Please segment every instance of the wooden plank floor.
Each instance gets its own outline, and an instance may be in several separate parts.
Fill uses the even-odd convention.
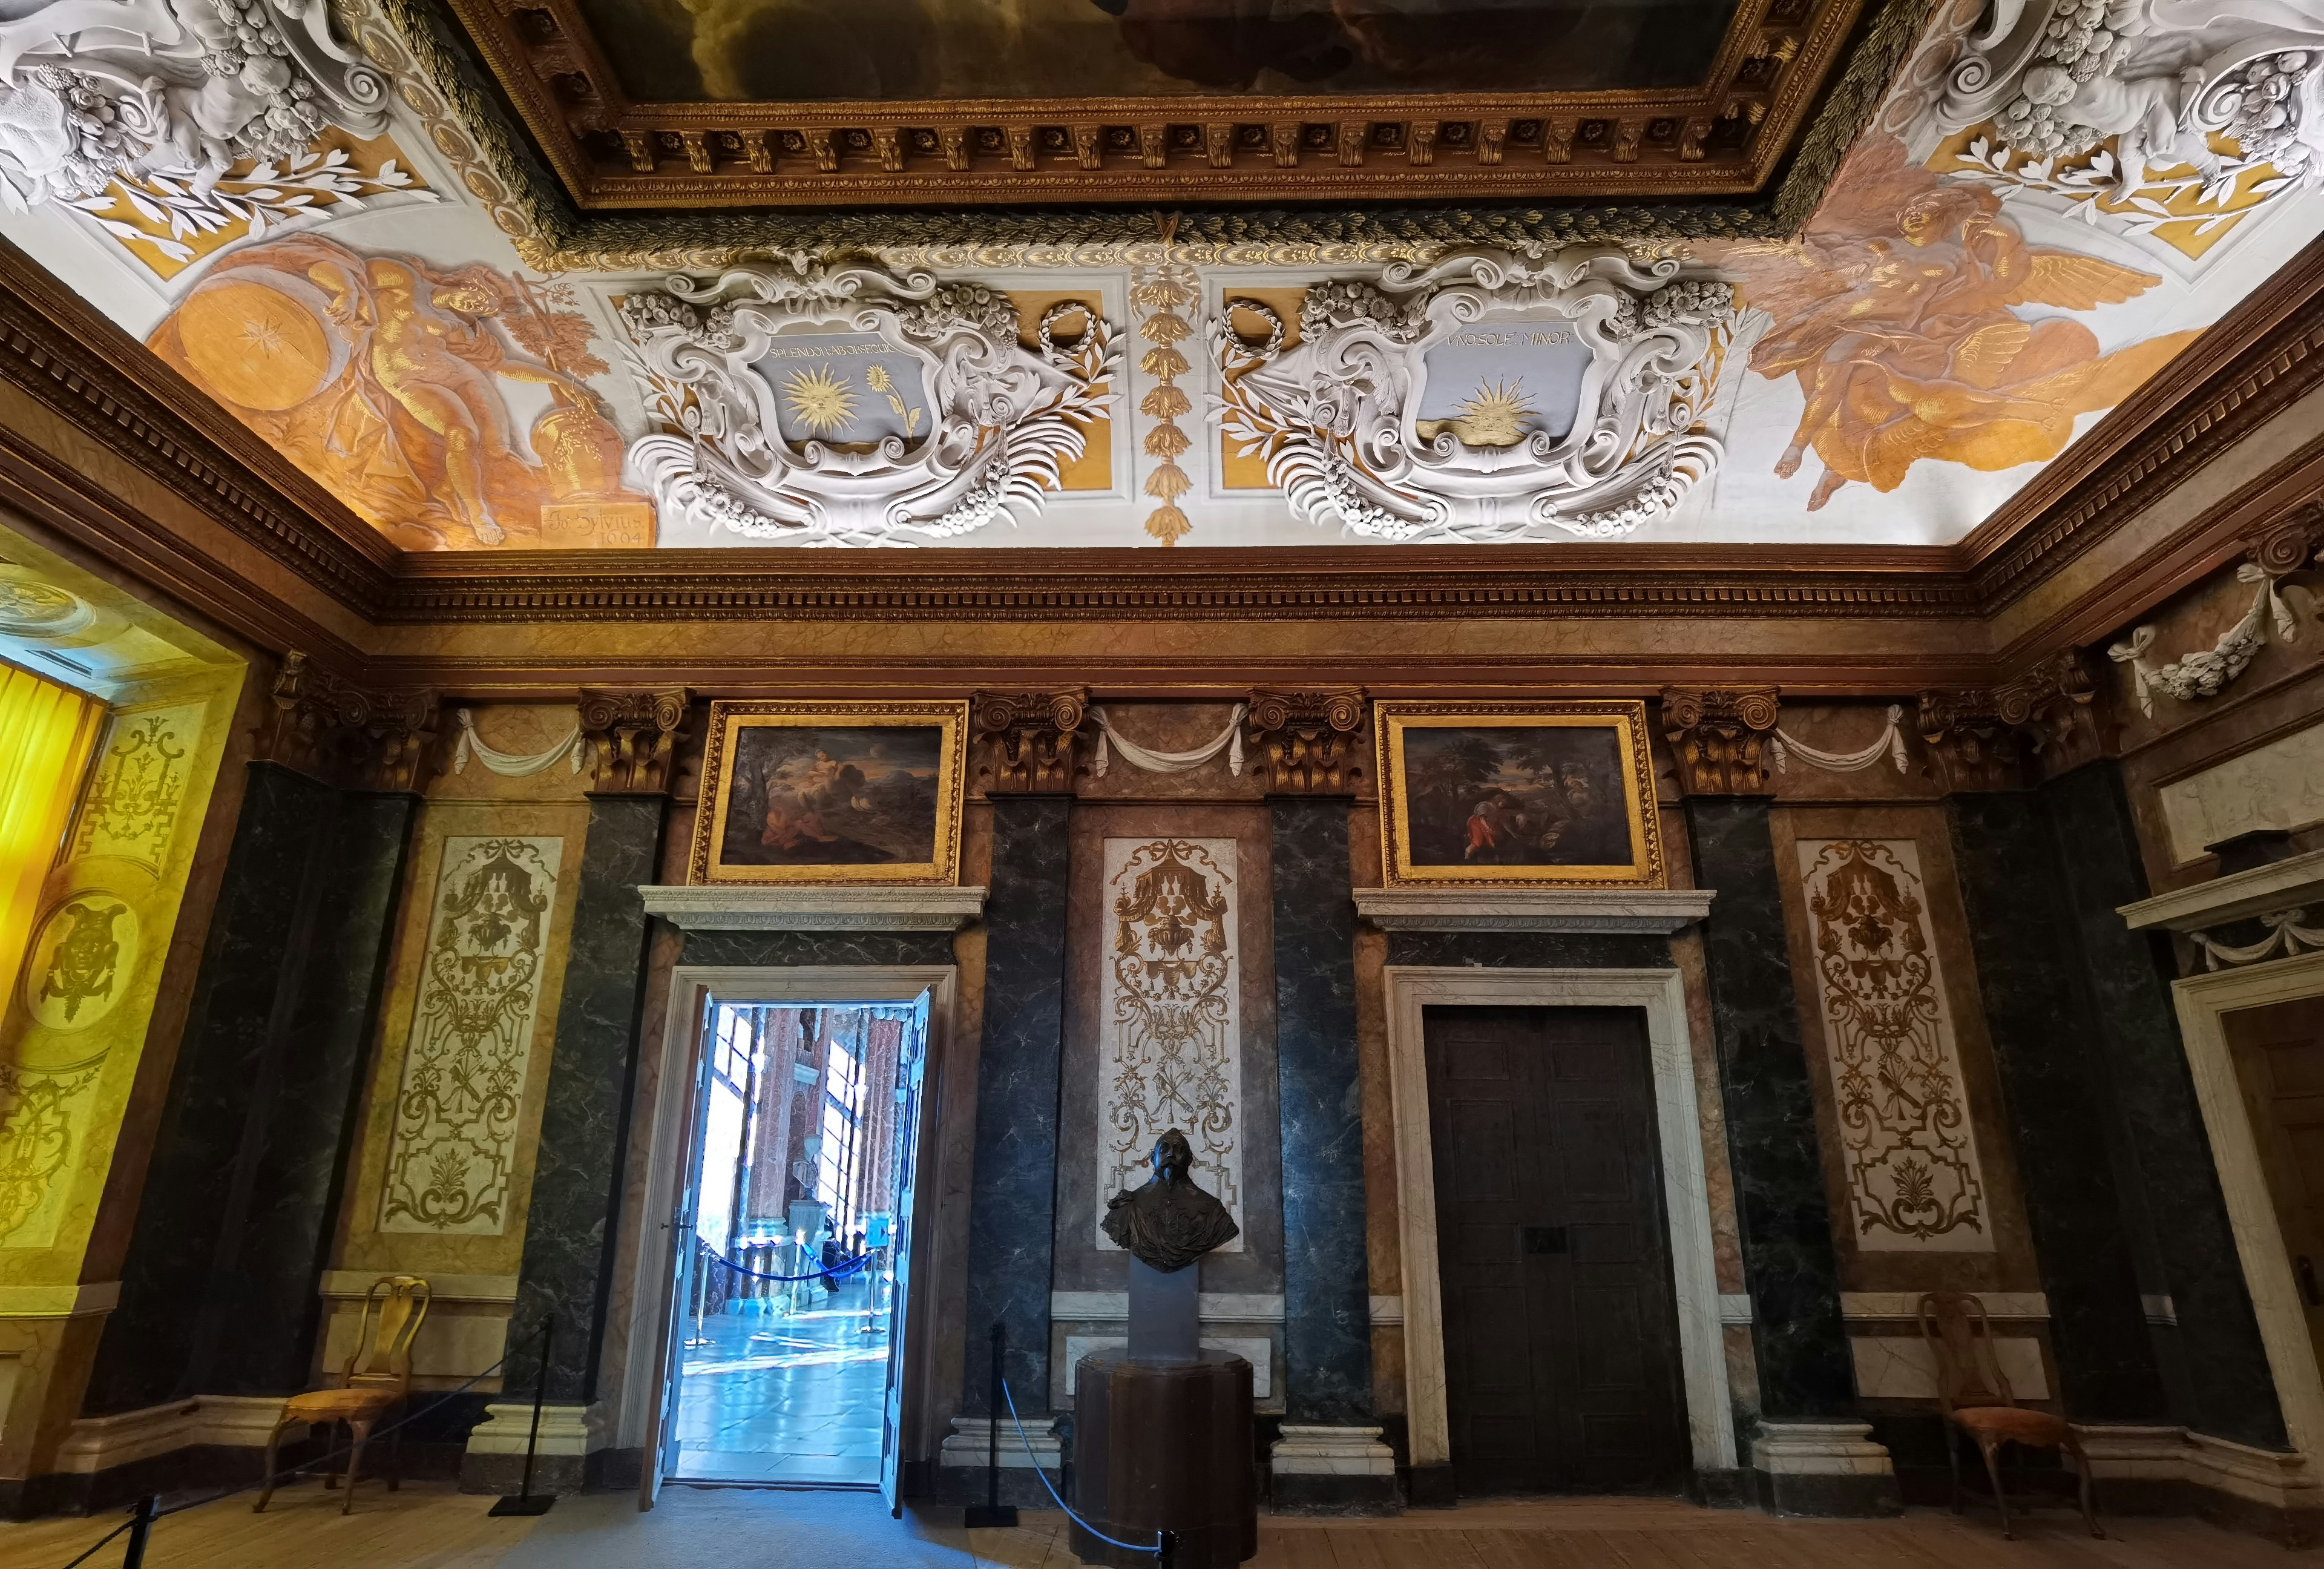
[[[460,1494],[450,1482],[409,1482],[396,1494],[366,1481],[350,1515],[341,1516],[342,1493],[308,1482],[278,1491],[263,1514],[253,1513],[251,1494],[189,1509],[157,1521],[149,1541],[146,1569],[491,1569],[537,1525],[532,1518],[489,1518],[494,1497]],[[122,1520],[116,1511],[99,1517],[0,1523],[0,1565],[7,1569],[59,1569]],[[91,1558],[85,1569],[115,1569],[126,1539],[116,1537]]]
[[[2138,1518],[2108,1520],[2109,1540],[2090,1540],[2071,1514],[2045,1509],[2022,1524],[2018,1542],[2002,1541],[1989,1515],[1962,1518],[1921,1509],[1895,1521],[1777,1520],[1749,1511],[1708,1511],[1665,1500],[1578,1500],[1483,1504],[1379,1521],[1267,1517],[1261,1523],[1261,1549],[1250,1569],[2290,1569],[2324,1560],[2190,1520]],[[186,1511],[156,1526],[148,1569],[493,1569],[536,1522],[487,1518],[493,1499],[456,1493],[447,1483],[410,1483],[397,1496],[365,1489],[352,1517],[338,1515],[339,1495],[309,1484],[280,1493],[265,1515],[254,1515],[243,1498]],[[0,1524],[0,1564],[8,1569],[59,1569],[118,1520],[108,1517]],[[1017,1530],[967,1532],[975,1564],[998,1569],[1069,1569],[1063,1516],[1028,1511]],[[89,1569],[110,1569],[119,1562],[119,1539],[91,1559]]]

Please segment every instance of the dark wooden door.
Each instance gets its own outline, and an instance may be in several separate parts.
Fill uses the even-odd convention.
[[[1428,1008],[1425,1019],[1452,1464],[1461,1493],[1646,1490],[1679,1483],[1690,1463],[1649,1060],[1642,1017],[1635,1009]]]

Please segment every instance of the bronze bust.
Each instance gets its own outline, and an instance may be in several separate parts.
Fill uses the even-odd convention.
[[[1139,1188],[1121,1192],[1109,1200],[1102,1225],[1107,1235],[1138,1259],[1161,1273],[1174,1273],[1238,1235],[1239,1228],[1222,1204],[1213,1195],[1195,1186],[1189,1176],[1194,1153],[1185,1133],[1173,1128],[1157,1139],[1150,1156],[1155,1175]]]

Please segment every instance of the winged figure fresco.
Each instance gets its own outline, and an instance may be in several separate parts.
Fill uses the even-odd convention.
[[[1893,492],[1914,462],[1931,458],[1993,472],[2053,458],[2072,439],[2076,417],[2116,405],[2198,336],[2193,330],[2167,334],[2105,354],[2090,328],[2067,315],[2020,316],[2018,307],[2075,312],[2136,298],[2162,280],[2116,263],[2029,243],[1990,189],[1946,180],[1908,161],[1902,142],[1871,139],[1852,153],[1830,196],[1796,243],[1738,246],[1723,257],[1751,306],[1768,312],[1775,323],[1751,350],[1750,368],[1770,380],[1796,376],[1806,407],[1774,472],[1788,479],[1812,450],[1824,467],[1807,506],[1816,511],[1849,481]]]

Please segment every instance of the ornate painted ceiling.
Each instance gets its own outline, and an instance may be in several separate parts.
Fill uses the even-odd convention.
[[[1213,546],[1628,540],[1804,545],[1941,544],[1960,540],[2324,228],[2324,0],[1891,0],[1885,7],[1766,0],[1586,5],[1558,0],[23,0],[0,27],[0,230],[407,550],[696,546]]]

